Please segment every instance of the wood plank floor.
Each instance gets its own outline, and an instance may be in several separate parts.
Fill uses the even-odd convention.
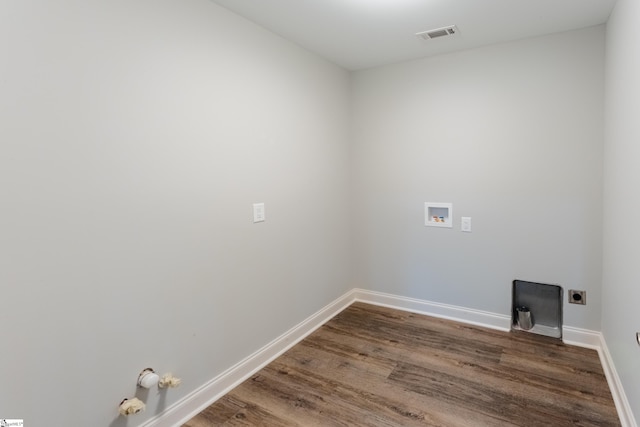
[[[558,340],[523,332],[503,332],[361,303],[354,303],[297,345],[185,424],[184,427],[233,426],[593,426],[620,426],[619,419],[596,351],[565,345]]]

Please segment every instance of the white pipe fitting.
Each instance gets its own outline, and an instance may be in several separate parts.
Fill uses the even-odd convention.
[[[160,388],[173,388],[178,387],[181,383],[181,379],[174,376],[170,373],[168,373],[163,375],[158,384],[159,389]]]
[[[159,381],[159,377],[152,368],[145,368],[140,374],[138,378],[138,386],[148,389],[157,385]]]
[[[133,397],[134,398],[126,398],[120,403],[119,408],[119,413],[124,416],[128,416],[134,414],[136,414],[144,410],[146,406],[142,401],[137,398]]]

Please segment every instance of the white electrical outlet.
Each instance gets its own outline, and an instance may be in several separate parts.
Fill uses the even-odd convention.
[[[256,203],[254,204],[253,205],[253,222],[255,223],[260,222],[264,222],[265,220],[265,204],[263,203]]]

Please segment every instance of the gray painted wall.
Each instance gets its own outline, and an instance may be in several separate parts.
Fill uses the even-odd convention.
[[[634,194],[637,125],[631,113],[637,110],[638,59],[628,38],[634,37],[639,8],[632,0],[621,0],[608,28],[608,109],[605,218],[602,213],[602,172],[604,29],[600,27],[488,47],[356,73],[350,86],[349,74],[205,0],[132,2],[13,0],[2,2],[0,74],[0,278],[3,306],[1,312],[0,417],[24,418],[31,426],[63,419],[74,425],[127,425],[115,412],[120,399],[135,393],[134,379],[144,366],[181,375],[185,385],[162,398],[151,394],[147,413],[127,424],[137,425],[275,338],[353,286],[506,314],[510,307],[510,282],[515,278],[555,283],[589,291],[589,306],[565,306],[565,324],[599,331],[602,227],[605,222],[603,329],[631,401],[638,401],[637,377],[632,371],[633,294],[635,225],[611,221],[638,207]],[[455,229],[424,228],[423,202],[454,202]],[[252,225],[250,207],[253,202],[266,202],[267,222]],[[459,232],[460,216],[473,216],[473,233]]]
[[[356,284],[365,288],[497,313],[510,314],[512,279],[518,279],[560,284],[566,289],[582,289],[588,292],[588,306],[564,305],[565,324],[600,331],[601,282],[604,26],[581,30],[502,44],[355,73],[353,85],[354,137],[353,176]],[[453,202],[454,229],[424,227],[424,202]],[[472,216],[473,233],[460,232],[460,216]]]
[[[604,210],[605,214],[604,229],[603,296],[603,333],[636,419],[640,421],[640,373],[638,369],[640,350],[634,338],[640,323],[640,311],[637,303],[640,297],[637,242],[640,238],[640,224],[633,220],[636,213],[640,213],[640,196],[638,188],[640,181],[640,123],[638,119],[640,108],[640,55],[637,42],[640,38],[640,3],[633,0],[619,0],[607,24],[606,65],[606,125],[604,177]]]
[[[205,0],[168,1],[9,0],[0,5],[0,276],[2,309],[0,313],[0,417],[25,418],[25,425],[132,426],[140,423],[246,357],[345,292],[349,286],[348,171],[349,73]],[[136,375],[149,365],[162,373],[172,371],[183,379],[183,387],[168,392],[164,398],[150,391],[147,411],[127,421],[116,416],[120,399],[134,395]],[[265,201],[267,222],[253,225],[251,204]]]

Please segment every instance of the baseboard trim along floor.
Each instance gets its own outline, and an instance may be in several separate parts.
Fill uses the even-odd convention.
[[[394,295],[360,289],[351,290],[240,362],[225,371],[145,423],[140,427],[155,427],[180,426],[224,395],[306,337],[355,301],[378,305],[504,331],[510,331],[511,316]],[[604,339],[600,332],[565,326],[563,330],[563,341],[567,344],[590,348],[597,350],[623,427],[637,427],[627,399]]]
[[[258,371],[299,342],[354,302],[355,290],[352,290],[334,301],[249,356],[228,369],[168,408],[163,412],[144,423],[139,427],[156,427],[179,426],[183,424]]]

